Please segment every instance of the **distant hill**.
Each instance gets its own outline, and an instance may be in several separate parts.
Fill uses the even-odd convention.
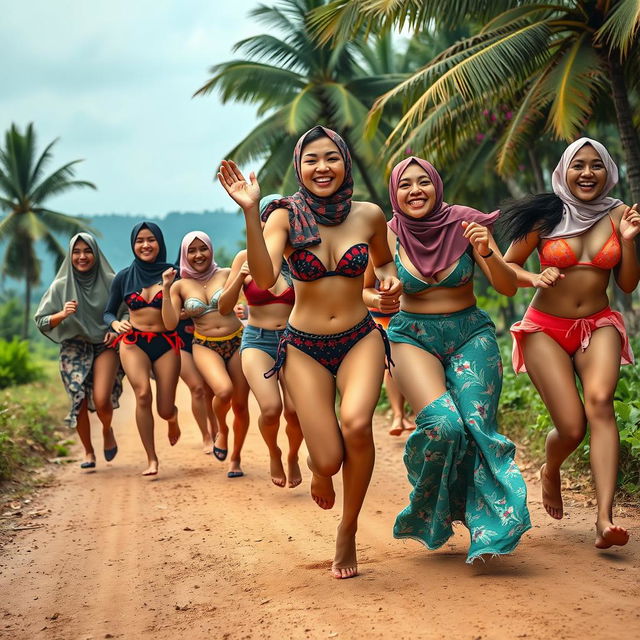
[[[226,266],[244,243],[244,218],[240,215],[223,211],[205,211],[200,213],[186,212],[170,212],[164,217],[148,219],[159,225],[163,232],[167,246],[167,260],[172,261],[178,259],[179,245],[184,235],[190,231],[201,230],[209,234],[214,244],[214,252],[218,250],[216,260]],[[145,217],[127,214],[105,214],[88,217],[88,223],[99,233],[98,242],[103,252],[117,272],[132,261],[129,236],[133,226]],[[34,300],[38,298],[39,293],[47,287],[55,274],[54,261],[42,245],[37,251],[42,261],[42,284],[34,294]],[[24,285],[11,279],[3,284],[4,290],[13,289],[21,293]],[[59,237],[60,243],[66,247],[69,238]],[[0,246],[0,255],[4,254],[4,246]]]

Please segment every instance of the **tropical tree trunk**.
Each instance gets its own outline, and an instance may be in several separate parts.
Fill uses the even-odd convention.
[[[380,197],[376,188],[370,176],[366,166],[362,159],[356,151],[351,143],[349,134],[344,130],[342,134],[346,143],[350,150],[352,158],[358,169],[359,173],[363,180],[370,195],[371,201],[382,207],[384,204]]]
[[[28,339],[30,318],[31,286],[31,269],[28,263],[26,270],[25,305],[25,312],[22,336],[26,341]]]
[[[627,175],[633,202],[640,202],[640,140],[633,124],[633,118],[624,76],[624,70],[615,52],[609,54],[607,61],[610,71],[613,101],[616,114],[618,129],[627,167]]]
[[[529,162],[533,173],[535,185],[536,193],[541,193],[545,191],[545,186],[542,169],[538,159],[532,148],[529,148],[528,153]]]

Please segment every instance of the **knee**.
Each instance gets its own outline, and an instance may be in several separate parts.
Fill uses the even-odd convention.
[[[270,424],[278,423],[282,411],[282,407],[276,403],[268,403],[270,404],[260,406],[260,412],[263,423]]]
[[[361,416],[343,416],[341,422],[342,432],[345,446],[349,448],[364,448],[373,445],[372,425],[371,421]]]
[[[585,394],[585,411],[590,424],[593,420],[614,418],[613,394],[605,390],[597,390]]]
[[[575,448],[581,443],[585,436],[586,432],[586,423],[584,419],[577,420],[569,422],[564,422],[564,424],[556,424],[556,429],[559,434],[561,439],[574,448]]]
[[[299,422],[297,414],[294,410],[285,408],[283,411],[283,415],[287,425],[296,425],[299,429]]]
[[[319,459],[315,459],[312,461],[314,473],[322,477],[331,477],[337,474],[340,470],[342,463],[342,457],[336,457],[332,458],[328,457],[323,457]]]
[[[137,405],[146,408],[151,406],[152,398],[152,393],[150,387],[146,387],[141,389],[137,389],[135,392]]]
[[[164,420],[170,420],[174,418],[176,411],[175,406],[166,407],[164,406],[158,406],[157,408],[159,416]]]
[[[240,398],[232,397],[231,404],[233,412],[237,416],[248,416],[248,404],[246,398]]]
[[[205,391],[204,385],[202,383],[198,383],[190,386],[190,392],[194,400],[200,401],[204,400],[206,396]]]
[[[232,400],[233,390],[232,386],[230,385],[228,386],[223,386],[217,390],[216,388],[215,396],[220,402],[224,403],[228,403]]]
[[[109,396],[94,394],[93,400],[95,408],[98,413],[106,413],[112,410],[112,406],[111,397]]]

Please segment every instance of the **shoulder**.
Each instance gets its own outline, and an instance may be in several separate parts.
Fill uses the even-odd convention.
[[[366,201],[352,201],[352,211],[356,216],[364,221],[370,222],[374,224],[378,223],[382,223],[386,224],[386,220],[382,209],[376,204]]]
[[[622,203],[610,210],[610,214],[611,218],[617,223],[621,221],[623,213],[628,207],[628,205]]]

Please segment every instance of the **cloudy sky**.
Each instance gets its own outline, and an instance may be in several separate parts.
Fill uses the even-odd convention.
[[[21,126],[34,122],[40,147],[58,137],[52,168],[79,157],[86,160],[78,166],[77,177],[95,182],[99,191],[81,190],[51,201],[51,206],[74,215],[116,212],[156,216],[173,210],[234,209],[228,197],[211,179],[222,156],[256,124],[254,107],[221,103],[216,94],[192,99],[192,94],[207,80],[209,66],[233,58],[232,47],[239,39],[265,31],[257,21],[248,18],[248,12],[260,3],[254,0],[72,0],[0,0],[0,58],[1,62],[0,103],[0,129],[3,133],[13,122]]]

